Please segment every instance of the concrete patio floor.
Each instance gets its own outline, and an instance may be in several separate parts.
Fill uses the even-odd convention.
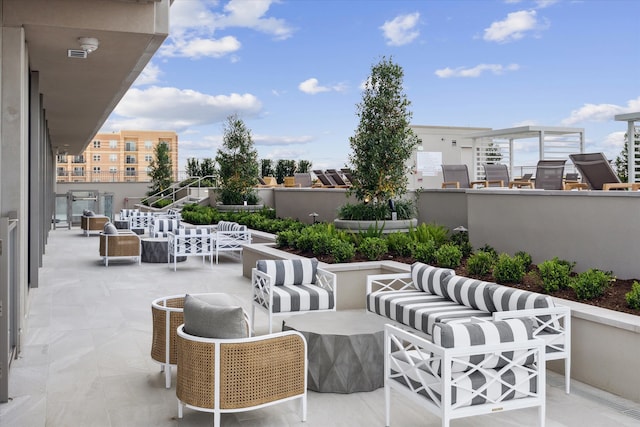
[[[22,354],[13,362],[9,375],[9,403],[0,404],[0,427],[77,426],[204,426],[213,424],[213,415],[186,409],[184,419],[178,420],[175,384],[167,390],[158,365],[150,357],[151,327],[151,301],[159,297],[190,292],[224,292],[234,295],[249,309],[250,281],[242,276],[242,266],[237,256],[223,255],[218,265],[202,264],[201,259],[193,258],[178,264],[178,271],[170,270],[166,264],[135,264],[128,260],[115,261],[105,268],[98,255],[98,236],[83,237],[79,228],[51,231],[41,271],[40,287],[30,291],[28,312],[22,337]],[[350,426],[384,426],[384,397],[383,388],[369,393],[341,394],[309,393],[307,423],[301,423],[298,403],[287,403],[258,410],[222,416],[222,426]],[[550,371],[548,375],[546,425],[550,427],[569,426],[640,426],[640,405],[573,381],[571,395],[564,394],[562,377]],[[452,421],[452,426],[536,426],[536,409],[526,409]],[[392,420],[394,426],[440,426],[439,418],[394,394]],[[256,322],[257,335],[266,332],[266,315],[259,313]]]

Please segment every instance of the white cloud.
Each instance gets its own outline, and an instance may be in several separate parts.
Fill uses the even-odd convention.
[[[134,81],[134,86],[139,86],[153,84],[158,82],[161,71],[159,67],[155,64],[150,61],[137,78],[135,82]]]
[[[625,141],[625,131],[616,131],[618,132],[613,132],[609,134],[605,137],[604,142],[601,144],[605,152],[612,153],[612,152],[619,153],[623,148]]]
[[[510,64],[506,66],[498,64],[480,64],[470,68],[460,67],[453,69],[448,67],[443,69],[436,70],[435,73],[439,78],[464,77],[469,77],[473,78],[478,77],[485,72],[489,72],[495,75],[501,75],[508,71],[515,71],[520,68],[518,64]]]
[[[115,115],[108,125],[112,128],[119,129],[169,129],[180,132],[190,127],[216,123],[224,121],[231,114],[236,113],[243,117],[249,117],[256,116],[260,113],[262,106],[258,98],[251,94],[210,95],[192,90],[153,86],[145,89],[133,88],[128,91],[114,111]]]
[[[246,28],[272,35],[275,39],[280,40],[289,38],[294,30],[285,20],[265,16],[268,12],[271,5],[276,2],[272,0],[231,0],[226,4],[221,12],[214,12],[220,6],[218,1],[202,0],[198,1],[176,0],[171,9],[171,25],[170,36],[159,51],[159,56],[172,57],[190,57],[194,58],[207,57],[219,58],[237,51],[241,48],[241,42],[233,35],[214,37],[215,33],[225,29]],[[232,62],[238,61],[237,57],[231,57]]]
[[[553,5],[554,4],[558,3],[558,0],[537,0],[535,1],[537,8],[538,8],[542,9]]]
[[[261,135],[257,134],[251,136],[255,144],[261,146],[283,146],[301,144],[306,144],[310,143],[314,138],[310,136],[299,136],[295,137],[289,136],[283,136]]]
[[[298,85],[299,90],[305,93],[314,95],[318,93],[325,92],[334,91],[339,92],[343,91],[348,87],[342,83],[330,86],[324,86],[320,85],[318,79],[314,78],[309,78]]]
[[[493,22],[490,27],[485,29],[483,38],[487,41],[491,41],[501,43],[509,42],[523,38],[527,32],[543,30],[547,28],[549,24],[540,24],[537,20],[537,13],[534,9],[529,11],[521,11],[509,13],[504,20]]]
[[[386,40],[388,45],[395,46],[399,46],[407,44],[416,39],[420,34],[416,27],[419,21],[420,15],[417,11],[415,13],[397,16],[392,21],[387,21],[380,27]]]
[[[615,115],[633,112],[640,111],[640,96],[638,98],[628,101],[627,106],[623,106],[612,104],[586,104],[576,110],[572,111],[569,117],[562,120],[562,125],[573,125],[582,122],[601,122],[613,120]]]

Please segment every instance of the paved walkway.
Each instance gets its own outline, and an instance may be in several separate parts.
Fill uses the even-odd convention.
[[[100,263],[97,236],[85,237],[76,229],[51,231],[41,272],[41,287],[31,290],[21,357],[13,363],[10,373],[10,403],[0,404],[0,427],[79,426],[212,426],[212,415],[185,409],[185,417],[178,421],[175,388],[165,389],[159,366],[150,359],[151,323],[150,303],[155,298],[188,292],[224,292],[237,296],[249,308],[250,291],[249,280],[243,277],[237,256],[222,256],[219,264],[212,267],[193,257],[179,264],[175,273],[164,264],[135,264],[125,260],[112,262],[107,269]],[[263,427],[302,426],[312,427],[339,426],[384,426],[384,397],[383,388],[372,392],[351,394],[309,393],[308,422],[301,423],[297,403],[288,403],[254,411],[222,416],[222,426],[259,426]],[[550,427],[569,426],[628,427],[640,425],[640,405],[618,398],[574,381],[571,396],[563,393],[563,378],[550,372],[548,378],[546,426]],[[452,421],[454,427],[536,426],[536,410],[527,409]],[[440,419],[394,394],[392,421],[394,426],[440,426]],[[266,333],[266,315],[260,313],[257,322],[257,334]]]

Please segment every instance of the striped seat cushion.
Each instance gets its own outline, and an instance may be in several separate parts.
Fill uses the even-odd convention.
[[[373,292],[367,296],[367,309],[370,311],[431,335],[435,324],[439,322],[451,323],[463,321],[467,321],[470,317],[491,318],[491,313],[464,306],[438,295],[433,295],[422,291],[402,290],[400,291],[385,291]]]
[[[265,273],[273,277],[275,286],[290,285],[314,284],[316,279],[318,260],[315,258],[302,258],[300,259],[276,260],[258,260],[256,264],[257,270]]]
[[[153,224],[153,230],[152,237],[158,238],[163,237],[167,237],[169,231],[173,231],[178,229],[179,225],[178,220],[174,219],[155,218]]]
[[[533,339],[534,323],[532,319],[524,318],[517,318],[498,321],[483,321],[451,324],[437,323],[433,329],[433,343],[444,348],[454,348],[515,342],[519,343]],[[451,372],[463,372],[477,368],[478,364],[482,362],[482,368],[487,369],[501,368],[511,362],[524,356],[528,350],[507,351],[500,354],[476,354],[471,356],[458,358],[452,364]],[[523,365],[531,365],[534,361],[533,355],[529,355],[526,360],[517,363]],[[431,366],[435,371],[440,372],[440,360],[436,359],[432,362]]]
[[[444,279],[447,277],[455,274],[454,270],[434,267],[420,262],[417,262],[411,265],[411,275],[414,286],[419,290],[435,295],[446,296],[442,287]]]
[[[330,310],[334,308],[335,304],[335,300],[333,292],[312,284],[298,285],[285,284],[271,287],[272,295],[272,313],[292,312],[318,310]]]
[[[443,278],[442,287],[444,292],[443,296],[465,306],[476,309],[488,312],[492,312],[497,311],[492,296],[492,291],[499,286],[495,283],[485,282],[465,277],[454,275]]]
[[[531,368],[520,366],[516,366],[512,368],[503,370],[500,374],[501,381],[494,381],[495,371],[483,369],[473,372],[464,372],[452,373],[451,398],[451,404],[460,407],[478,405],[499,400],[509,400],[527,397],[537,392],[537,378],[531,375]],[[409,386],[413,390],[418,390],[417,393],[439,405],[442,401],[442,383],[437,377],[428,373],[422,369],[412,369],[406,361],[398,362],[403,368],[404,375],[395,376],[399,372],[392,370],[394,380]],[[504,384],[509,384],[509,399],[500,399],[506,393]],[[480,390],[484,388],[482,393],[473,395],[472,391]]]

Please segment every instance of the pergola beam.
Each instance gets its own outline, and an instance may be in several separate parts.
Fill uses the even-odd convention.
[[[635,177],[636,156],[635,155],[635,122],[640,121],[640,112],[636,112],[632,113],[626,113],[613,116],[616,121],[627,121],[628,124],[627,129],[627,142],[628,164],[628,182],[636,182]]]

